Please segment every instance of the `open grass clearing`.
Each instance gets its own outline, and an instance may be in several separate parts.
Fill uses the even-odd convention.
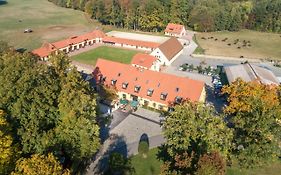
[[[224,56],[231,57],[240,57],[242,56],[246,58],[252,58],[263,59],[267,58],[272,59],[277,59],[281,60],[281,35],[279,34],[260,32],[248,30],[242,30],[238,32],[230,32],[226,31],[222,32],[198,33],[197,32],[196,37],[197,41],[204,50],[206,55]]]
[[[86,64],[95,65],[98,58],[101,58],[109,60],[127,64],[131,63],[132,58],[135,54],[139,52],[139,51],[134,50],[130,50],[113,47],[104,46],[100,46],[100,47],[94,49],[71,57],[73,60]]]
[[[63,39],[75,35],[81,34],[95,29],[98,23],[91,20],[83,12],[76,10],[59,7],[46,0],[25,0],[24,2],[21,0],[8,0],[7,3],[3,3],[0,7],[1,16],[0,17],[0,39],[9,42],[9,44],[17,48],[25,48],[31,50],[41,46],[42,42],[51,42]],[[24,29],[28,28],[32,29],[34,31],[31,33],[23,33]]]
[[[157,155],[158,150],[159,149],[155,148],[149,151],[146,158],[143,158],[143,156],[139,154],[132,157],[132,166],[134,167],[135,171],[135,175],[158,175],[160,172],[160,167],[162,163],[162,162],[158,160],[156,155]]]

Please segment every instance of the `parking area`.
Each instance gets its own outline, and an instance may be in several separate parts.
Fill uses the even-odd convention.
[[[155,146],[160,146],[164,141],[164,139],[162,133],[162,129],[160,126],[160,114],[156,112],[148,110],[141,108],[140,108],[136,111],[131,113],[120,122],[117,126],[110,130],[110,134],[115,134],[119,136],[119,137],[123,137],[127,147],[128,153],[128,155],[137,154],[138,144],[142,135],[144,134],[148,135],[150,148],[157,147]]]
[[[107,35],[117,37],[129,39],[136,40],[147,41],[151,42],[162,43],[169,39],[169,37],[159,36],[149,35],[145,34],[133,33],[126,32],[114,31],[110,31],[112,32],[108,32]]]

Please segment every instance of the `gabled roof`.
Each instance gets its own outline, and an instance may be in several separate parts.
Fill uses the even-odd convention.
[[[41,57],[45,57],[52,53],[54,51],[58,49],[52,44],[50,43],[43,43],[43,45],[39,48],[32,51],[32,53]]]
[[[105,78],[104,85],[111,86],[111,80],[117,80],[115,86],[117,91],[124,92],[154,101],[163,104],[168,105],[173,102],[174,102],[176,97],[180,97],[184,99],[188,99],[192,101],[199,101],[201,95],[204,88],[204,83],[199,81],[193,80],[188,78],[180,77],[173,75],[147,70],[140,69],[133,66],[111,61],[106,60],[102,59],[98,59],[96,65],[93,75],[98,82],[100,74]],[[165,100],[161,100],[161,93],[167,93],[167,96]],[[125,89],[122,88],[122,84],[126,82],[129,86]],[[153,94],[150,96],[147,95],[147,91],[153,89]],[[140,86],[139,92],[135,92],[135,86]]]
[[[67,39],[59,41],[52,43],[54,45],[58,48],[63,48],[68,46],[72,44],[77,44],[85,41],[88,40],[99,38],[103,38],[105,35],[102,31],[98,30],[94,30],[94,31],[81,35],[77,36],[73,36]]]
[[[114,43],[125,44],[134,46],[150,48],[157,48],[159,45],[159,43],[145,41],[135,40],[128,39],[115,37],[107,36],[106,35],[103,39],[104,42],[109,42]]]
[[[238,65],[230,66],[225,67],[226,74],[228,79],[229,83],[233,82],[238,78],[242,78],[242,80],[248,82],[252,81],[256,81],[261,83],[264,84],[269,84],[267,85],[273,84],[278,85],[279,83],[279,82],[275,75],[269,70],[265,68],[254,65],[248,64],[242,64]]]
[[[52,52],[59,49],[64,48],[72,44],[77,44],[86,40],[89,40],[98,38],[102,38],[106,35],[101,31],[99,30],[95,30],[93,31],[82,35],[76,36],[74,36],[67,39],[51,43],[45,43],[39,48],[32,51],[32,53],[33,53],[41,57],[43,57],[47,56]]]
[[[183,47],[181,43],[174,37],[171,37],[171,38],[163,43],[158,47],[161,51],[166,57],[169,61],[177,54],[183,49]]]
[[[156,58],[153,56],[147,54],[141,53],[136,53],[138,54],[134,55],[133,60],[132,58],[131,64],[133,64],[141,66],[149,69],[157,59],[158,58]]]
[[[165,31],[166,32],[176,34],[178,35],[181,34],[182,31],[184,27],[183,25],[177,24],[169,23],[166,28]]]

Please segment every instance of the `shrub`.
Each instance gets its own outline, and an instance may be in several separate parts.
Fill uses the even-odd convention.
[[[146,157],[146,153],[147,154],[149,150],[149,146],[147,142],[145,141],[140,141],[138,148],[139,155],[140,154],[142,154],[144,156],[142,157]]]

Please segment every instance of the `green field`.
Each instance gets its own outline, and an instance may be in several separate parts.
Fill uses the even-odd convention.
[[[136,175],[144,175],[142,174],[149,175],[158,175],[160,171],[160,167],[162,163],[158,160],[156,156],[158,152],[158,148],[156,148],[149,151],[148,156],[145,160],[141,155],[137,155],[132,157],[132,165],[136,171]],[[226,175],[279,175],[281,171],[281,161],[277,161],[277,162],[271,164],[271,165],[261,168],[252,169],[246,170],[241,170],[240,168],[234,167],[228,167],[227,170]]]
[[[139,52],[139,51],[123,49],[119,48],[103,46],[101,46],[97,48],[80,54],[72,57],[70,58],[72,59],[79,62],[86,64],[88,64],[95,65],[98,58],[101,58],[118,62],[128,64],[131,62],[132,58],[135,54]]]
[[[34,49],[41,46],[42,43],[47,41],[52,42],[75,35],[87,32],[94,29],[97,25],[97,23],[90,20],[82,11],[75,10],[59,7],[46,0],[8,0],[6,4],[4,3],[0,3],[0,39],[9,42],[9,44],[17,48],[23,47],[29,50]],[[31,28],[34,32],[32,33],[23,33],[25,28]]]
[[[243,56],[246,58],[254,58],[263,59],[268,58],[273,59],[277,59],[281,60],[281,35],[279,34],[261,32],[246,30],[242,30],[238,32],[226,32],[228,31],[221,32],[199,33],[196,34],[196,38],[199,45],[203,48],[206,55],[224,56],[231,57],[238,57]],[[247,41],[251,42],[245,46],[243,40]],[[235,45],[234,42],[238,38],[239,40]],[[222,42],[226,38],[228,39]]]
[[[142,155],[137,155],[132,157],[132,164],[135,170],[135,174],[138,175],[158,175],[160,172],[160,167],[162,163],[157,159],[156,155],[158,151],[158,149],[156,148],[150,150],[147,156],[147,158],[143,158]]]

